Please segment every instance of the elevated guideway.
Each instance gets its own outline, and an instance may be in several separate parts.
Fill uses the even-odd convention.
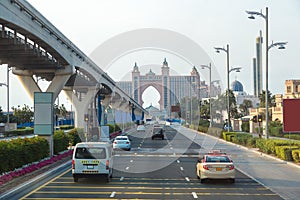
[[[75,118],[75,125],[78,127],[84,127],[84,116],[89,114],[93,126],[100,124],[99,117],[97,122],[95,115],[99,116],[103,115],[102,110],[99,106],[110,106],[115,109],[121,109],[125,112],[131,112],[131,115],[141,116],[145,110],[127,94],[117,86],[114,80],[110,77],[52,24],[47,19],[25,0],[1,0],[0,5],[0,64],[7,64],[12,68],[12,72],[19,78],[32,100],[35,92],[53,92],[53,102],[63,89],[74,106],[76,111]],[[42,91],[38,84],[39,79],[43,79],[51,82],[46,91]]]

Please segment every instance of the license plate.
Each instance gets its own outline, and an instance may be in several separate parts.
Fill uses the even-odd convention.
[[[217,167],[216,170],[217,171],[222,171],[222,168],[221,167]]]
[[[87,169],[94,169],[94,166],[92,165],[87,165]]]

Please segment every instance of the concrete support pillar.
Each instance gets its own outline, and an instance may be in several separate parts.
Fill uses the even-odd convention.
[[[85,97],[82,102],[72,91],[65,91],[65,92],[68,97],[72,102],[72,106],[73,104],[75,108],[75,113],[76,113],[74,121],[75,125],[75,127],[82,128],[85,126],[84,115],[88,113],[88,109],[90,104],[93,102],[95,93],[95,88],[88,90],[88,91],[85,96]]]
[[[59,94],[63,89],[65,85],[73,73],[73,67],[71,66],[67,66],[64,70],[61,71],[57,71],[53,79],[47,89],[46,92],[52,92],[53,94],[53,102],[54,102],[56,98],[57,98]]]
[[[64,66],[66,67],[62,70],[57,70],[53,79],[47,89],[46,92],[53,92],[53,103],[57,97],[70,77],[74,72],[73,67],[71,66]],[[30,97],[33,102],[34,96],[34,92],[42,92],[42,91],[33,77],[33,72],[32,72],[28,70],[19,70],[15,68],[13,68],[12,72],[17,76],[20,82],[21,82],[27,93]]]
[[[34,80],[32,76],[24,75],[26,76],[21,75],[17,75],[17,77],[22,84],[27,93],[32,101],[33,103],[34,97],[34,92],[42,92],[40,88],[37,84],[35,80]],[[14,70],[13,71],[14,73]]]
[[[102,105],[106,107],[110,105],[112,101],[113,97],[112,95],[105,95],[105,97],[102,101]]]

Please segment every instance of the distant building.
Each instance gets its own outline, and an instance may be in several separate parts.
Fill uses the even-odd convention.
[[[243,104],[244,100],[249,100],[251,101],[254,108],[258,107],[259,105],[259,101],[258,97],[254,96],[255,95],[250,95],[248,94],[244,91],[242,83],[236,80],[231,84],[231,89],[236,98],[236,102],[238,106],[239,105]]]
[[[176,76],[170,75],[170,68],[168,63],[166,59],[164,59],[161,69],[161,75],[156,75],[150,68],[149,72],[144,75],[141,75],[138,65],[135,62],[132,73],[132,81],[123,81],[117,82],[117,85],[128,94],[136,101],[143,106],[142,94],[147,88],[151,86],[155,88],[159,93],[161,98],[159,102],[161,111],[167,111],[167,113],[171,113],[171,106],[175,105],[181,101],[185,97],[189,98],[194,97],[200,100],[205,97],[208,97],[209,86],[205,85],[205,81],[200,81],[200,76],[198,71],[195,66],[191,69],[190,75],[182,76],[178,75]],[[214,85],[211,87],[212,92],[212,96],[216,94],[221,94],[221,88]]]
[[[261,93],[262,91],[262,48],[263,38],[260,36],[256,38],[256,58],[253,58],[253,76],[254,96],[258,97]],[[260,34],[261,36],[261,33]]]
[[[272,120],[278,120],[282,122],[283,122],[283,109],[282,105],[283,99],[291,99],[300,98],[300,80],[286,80],[285,83],[285,93],[284,95],[280,94],[276,94],[275,96],[275,100],[276,106],[272,108]]]
[[[273,107],[269,107],[270,112],[272,115],[272,121],[279,120],[277,121],[283,122],[283,104],[282,106],[283,99],[289,99],[300,98],[300,80],[286,80],[285,83],[285,93],[284,95],[280,94],[276,94],[275,97],[275,106]],[[250,109],[250,115],[252,116],[256,115],[260,113],[264,113],[265,112],[265,108],[260,108],[258,109]]]
[[[166,117],[166,113],[165,111],[161,111],[157,108],[151,105],[145,108],[146,111],[148,111],[150,117],[151,116],[152,116],[152,120],[154,120],[158,121],[160,119],[165,119]]]
[[[300,98],[300,80],[286,80],[285,83],[285,93],[284,98]]]

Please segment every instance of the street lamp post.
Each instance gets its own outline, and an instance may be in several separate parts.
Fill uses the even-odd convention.
[[[209,104],[210,108],[210,126],[209,126],[211,129],[212,125],[212,110],[211,95],[212,86],[211,75],[211,63],[208,64],[210,65],[201,65],[202,69],[207,68],[209,69],[209,102],[210,106]]]
[[[247,11],[245,12],[251,16],[247,17],[250,19],[255,19],[254,15],[259,16],[265,19],[265,29],[266,27],[265,33],[266,43],[265,47],[266,65],[265,79],[266,77],[265,84],[266,89],[265,94],[265,101],[266,117],[265,115],[266,122],[265,129],[266,139],[270,138],[269,137],[268,130],[268,120],[269,116],[268,111],[268,52],[272,47],[279,46],[279,49],[283,49],[286,47],[284,47],[287,43],[288,42],[284,42],[272,43],[269,47],[268,42],[268,7],[266,7],[265,14],[265,16],[262,12],[251,11]]]
[[[230,131],[230,109],[229,94],[229,45],[228,43],[226,49],[224,48],[218,47],[214,47],[217,53],[220,53],[220,51],[224,51],[227,55],[227,107],[228,119],[227,128],[229,133]]]

